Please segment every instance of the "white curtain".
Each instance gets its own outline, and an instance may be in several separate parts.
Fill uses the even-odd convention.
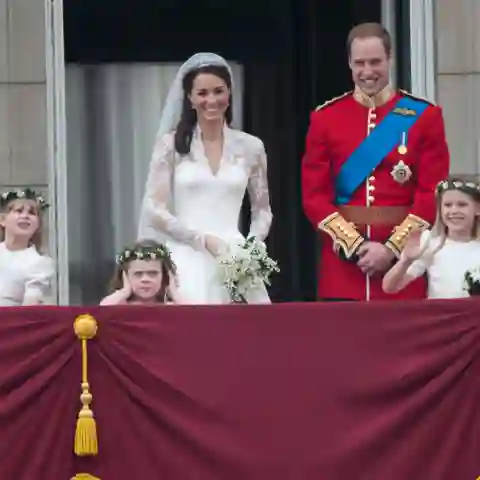
[[[69,237],[70,303],[74,304],[95,302],[104,291],[105,281],[112,269],[115,253],[135,240],[139,210],[163,103],[180,64],[128,64],[74,65],[66,66],[66,97]],[[235,86],[232,102],[234,110],[234,126],[242,128],[242,83],[243,77],[241,65],[231,62]]]

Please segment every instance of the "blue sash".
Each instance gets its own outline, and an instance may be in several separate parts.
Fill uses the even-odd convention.
[[[402,97],[395,106],[364,140],[343,164],[335,181],[336,205],[347,204],[355,191],[392,150],[396,145],[400,144],[402,138],[420,117],[428,106],[427,102],[408,97]]]

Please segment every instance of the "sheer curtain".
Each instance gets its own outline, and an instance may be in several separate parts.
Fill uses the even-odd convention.
[[[68,167],[68,191],[70,304],[96,303],[105,292],[109,276],[113,273],[115,252],[135,240],[138,216],[155,136],[163,103],[180,64],[115,64],[83,65],[71,64],[66,67],[67,159]],[[241,65],[232,63],[235,87],[233,98],[234,126],[241,128],[243,124],[242,113],[243,74]]]

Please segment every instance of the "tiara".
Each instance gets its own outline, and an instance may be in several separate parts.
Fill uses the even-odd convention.
[[[167,260],[174,267],[174,263],[171,258],[171,254],[168,248],[164,245],[157,245],[159,246],[154,246],[126,248],[120,254],[116,256],[116,261],[117,265],[122,265],[129,261],[138,260]]]
[[[10,202],[23,199],[32,200],[36,202],[41,210],[47,209],[50,205],[46,202],[45,198],[30,188],[25,188],[24,190],[20,189],[3,192],[0,197],[0,202],[3,207],[9,204]]]

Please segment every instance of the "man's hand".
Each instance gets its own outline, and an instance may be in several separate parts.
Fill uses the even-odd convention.
[[[381,243],[367,241],[359,247],[358,252],[359,260],[357,264],[364,274],[372,276],[386,272],[390,268],[395,257],[391,250]]]

